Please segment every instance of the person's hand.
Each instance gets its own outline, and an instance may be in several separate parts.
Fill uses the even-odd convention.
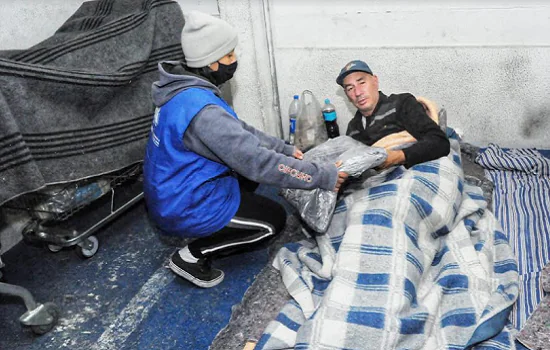
[[[403,164],[405,161],[405,155],[403,151],[401,150],[396,150],[386,149],[387,153],[387,157],[384,163],[377,167],[378,170],[381,170],[386,169],[392,166]]]
[[[346,180],[348,178],[348,174],[346,172],[338,171],[338,176],[337,181],[335,187],[333,191],[336,192],[338,192],[341,186]],[[338,169],[342,164],[342,161],[337,161],[335,164]]]
[[[296,159],[298,159],[302,160],[303,158],[303,154],[301,150],[296,147],[295,147],[293,155]]]

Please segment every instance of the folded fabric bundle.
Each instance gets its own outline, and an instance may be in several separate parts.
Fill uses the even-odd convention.
[[[341,136],[336,138],[330,139],[324,143],[310,150],[304,154],[304,160],[319,162],[330,162],[334,163],[340,160],[343,162],[338,170],[348,173],[350,177],[355,177],[359,176],[369,169],[375,168],[386,160],[387,156],[385,149],[377,147],[371,147],[366,145],[347,136]],[[319,233],[324,233],[328,229],[334,210],[337,198],[337,192],[319,189],[312,190],[292,189],[282,189],[281,194],[292,206],[296,208],[304,222],[313,230]]]

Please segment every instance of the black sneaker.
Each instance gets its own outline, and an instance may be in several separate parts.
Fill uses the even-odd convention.
[[[185,261],[180,257],[179,252],[175,252],[170,259],[169,267],[173,272],[194,284],[200,287],[205,288],[213,287],[222,282],[224,278],[224,274],[221,270],[212,268],[209,259],[200,259],[195,263],[190,263]]]

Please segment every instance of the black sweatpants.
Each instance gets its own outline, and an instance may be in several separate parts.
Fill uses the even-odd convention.
[[[259,184],[240,177],[239,181],[241,196],[241,201],[238,209],[235,215],[225,227],[209,236],[197,239],[188,245],[190,252],[197,257],[209,257],[213,258],[226,256],[255,250],[263,248],[277,235],[283,230],[286,223],[286,212],[282,205],[268,198],[254,193]]]

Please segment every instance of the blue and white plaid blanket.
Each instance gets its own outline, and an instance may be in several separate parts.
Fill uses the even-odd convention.
[[[293,299],[286,304],[276,319],[269,324],[255,349],[462,349],[474,346],[478,349],[514,349],[513,329],[506,319],[518,295],[518,267],[509,243],[492,213],[488,211],[480,188],[467,185],[464,181],[458,142],[453,139],[451,153],[448,157],[415,166],[407,170],[396,168],[369,179],[363,188],[355,191],[339,202],[327,233],[308,241],[287,245],[279,252],[274,264],[280,269],[284,283]]]

